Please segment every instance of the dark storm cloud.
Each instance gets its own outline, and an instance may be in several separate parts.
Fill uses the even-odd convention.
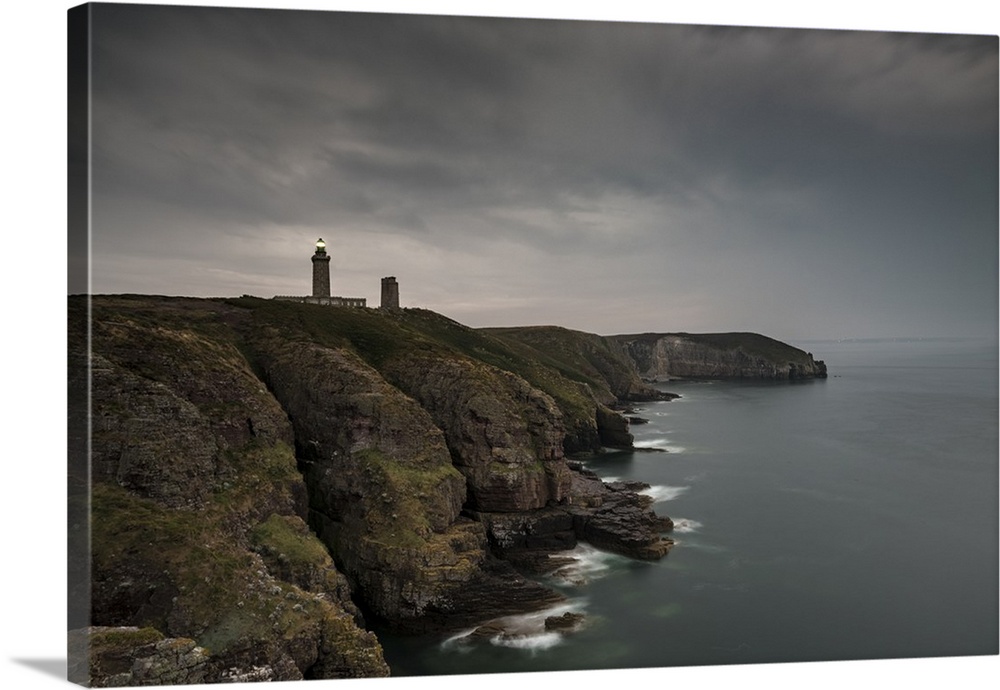
[[[997,46],[995,38],[862,32],[729,28],[617,23],[99,5],[95,11],[94,56],[95,254],[141,257],[154,245],[173,257],[194,256],[244,282],[258,269],[264,286],[282,284],[277,272],[291,270],[291,244],[326,228],[363,254],[384,238],[384,257],[406,242],[412,287],[432,306],[462,317],[562,323],[588,329],[783,327],[774,310],[807,313],[813,305],[829,314],[800,330],[808,333],[839,319],[844,328],[873,328],[889,310],[900,328],[916,327],[942,313],[989,331],[996,313],[968,304],[996,279],[996,256]],[[445,265],[467,299],[459,305],[430,284]],[[623,303],[657,296],[645,305],[646,323],[618,323]],[[265,242],[254,257],[251,244],[237,251],[241,264],[226,267],[233,237]],[[484,278],[496,264],[509,275],[501,294]],[[872,306],[871,313],[856,312],[859,296]],[[508,312],[489,312],[487,301],[502,303]],[[356,262],[376,271],[375,254]],[[602,297],[610,305],[604,314],[592,304]],[[109,275],[106,289],[125,289]]]

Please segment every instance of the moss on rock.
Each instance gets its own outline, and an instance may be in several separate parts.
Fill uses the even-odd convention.
[[[131,658],[130,682],[214,682],[235,678],[286,680],[332,675],[386,675],[388,671],[375,636],[358,627],[346,580],[336,572],[321,542],[304,527],[308,496],[292,450],[292,429],[286,414],[255,373],[234,327],[246,320],[244,311],[210,301],[154,298],[94,298],[91,352],[84,333],[70,330],[71,361],[90,362],[93,386],[91,520],[92,622],[116,630],[102,632],[88,648],[95,654],[104,642],[121,641]],[[169,640],[186,639],[199,648],[198,681],[168,672],[183,656]],[[267,562],[252,536],[276,539],[284,550],[294,541],[294,566],[284,571],[279,561]],[[165,636],[154,655],[127,629],[135,627],[148,637]],[[93,684],[120,682],[101,664],[90,671]],[[85,328],[81,300],[71,299],[71,324]],[[286,533],[253,531],[262,524],[287,526]],[[315,576],[309,579],[307,561],[313,561]],[[87,376],[71,376],[71,382],[86,382]]]

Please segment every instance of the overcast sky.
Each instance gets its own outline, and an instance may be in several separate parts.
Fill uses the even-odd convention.
[[[645,331],[755,331],[783,339],[997,334],[998,271],[998,44],[995,36],[725,27],[617,22],[447,17],[249,9],[96,5],[93,29],[93,150],[92,291],[204,296],[309,294],[313,243],[322,236],[331,254],[332,292],[378,303],[381,276],[397,276],[402,306],[425,306],[472,326],[552,324],[603,334]]]

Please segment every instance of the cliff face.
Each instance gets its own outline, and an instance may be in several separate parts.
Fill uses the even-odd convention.
[[[487,493],[493,486],[491,466],[484,469],[486,486],[480,486],[453,466],[445,436],[426,409],[388,382],[351,351],[288,341],[276,332],[253,340],[264,377],[293,421],[300,464],[310,496],[310,522],[355,585],[364,606],[381,619],[401,629],[420,630],[474,620],[489,610],[520,610],[524,600],[515,605],[498,600],[498,593],[511,585],[539,606],[559,599],[557,595],[494,564],[490,565],[484,526],[459,515],[470,492]],[[513,469],[511,484],[532,489],[532,483]],[[475,453],[488,454],[491,448],[470,443]],[[511,490],[514,499],[527,492]]]
[[[613,339],[554,326],[482,329],[485,333],[505,343],[532,361],[540,362],[563,375],[574,388],[562,392],[561,406],[569,410],[567,418],[568,437],[566,445],[568,451],[592,449],[596,447],[631,447],[633,439],[626,420],[615,408],[624,403],[673,398],[677,396],[656,390],[643,382],[626,350]],[[555,394],[558,400],[561,392],[555,389]]]
[[[257,673],[262,679],[289,680],[311,677],[376,676],[389,673],[376,638],[361,627],[346,579],[338,573],[330,556],[306,527],[307,491],[296,465],[288,416],[251,369],[224,322],[235,315],[219,304],[107,299],[94,301],[92,353],[86,352],[84,301],[70,300],[70,369],[79,373],[90,360],[92,398],[90,620],[103,628],[86,637],[92,653],[73,659],[74,673],[98,685],[124,682],[210,682]],[[70,465],[72,482],[85,482],[87,467]],[[86,386],[86,376],[70,375],[71,386]],[[146,630],[148,634],[130,635],[130,627]]]
[[[615,339],[553,326],[483,329],[489,333],[508,342],[520,343],[531,348],[532,355],[542,361],[548,362],[589,387],[598,401],[605,405],[611,405],[619,401],[644,401],[662,399],[662,394],[641,381],[627,353]]]
[[[387,675],[377,638],[365,629],[361,611],[405,631],[437,630],[551,605],[562,597],[514,569],[520,552],[569,548],[580,538],[640,558],[660,558],[671,544],[661,536],[670,524],[654,514],[636,487],[610,487],[566,464],[565,450],[599,447],[601,433],[628,433],[612,397],[492,337],[428,312],[342,309],[248,299],[227,301],[142,297],[95,297],[92,301],[92,341],[87,348],[85,301],[70,298],[70,399],[81,400],[90,366],[92,461],[71,463],[72,486],[91,484],[90,627],[76,633],[77,647],[91,650],[74,668],[96,685],[166,678],[189,683]]]
[[[726,334],[651,334],[614,336],[613,340],[621,346],[633,362],[640,375],[647,380],[666,380],[672,378],[750,379],[788,379],[825,378],[827,374],[825,362],[814,360],[811,354],[767,337],[750,333],[730,333]]]
[[[563,459],[563,436],[562,413],[551,398],[513,374],[479,362],[455,357],[446,359],[418,354],[407,354],[386,367],[386,377],[399,389],[415,399],[430,414],[434,424],[444,432],[454,465],[468,479],[468,506],[477,510],[511,511],[532,510],[563,499],[569,486],[568,472]]]

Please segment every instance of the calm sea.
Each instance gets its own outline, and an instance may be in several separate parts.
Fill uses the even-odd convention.
[[[578,568],[550,581],[571,598],[564,608],[587,614],[588,626],[572,634],[547,633],[540,627],[544,616],[522,617],[523,638],[470,644],[460,639],[381,637],[393,675],[444,674],[995,654],[998,650],[998,378],[996,341],[925,341],[797,343],[829,365],[830,379],[792,383],[674,382],[660,387],[681,394],[679,401],[647,404],[638,413],[650,423],[633,427],[637,445],[658,451],[605,453],[587,463],[603,477],[639,479],[651,484],[657,511],[676,520],[675,547],[664,560],[654,563],[637,562],[580,546]]]

